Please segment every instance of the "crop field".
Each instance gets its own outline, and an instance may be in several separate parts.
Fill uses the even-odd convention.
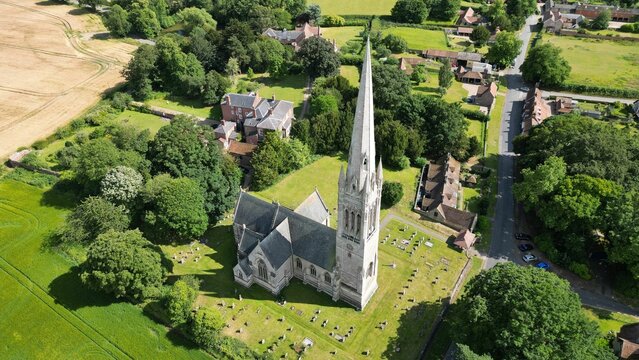
[[[0,352],[3,358],[15,359],[22,358],[84,358],[89,359],[126,358],[182,359],[209,358],[180,337],[168,332],[167,328],[150,319],[141,308],[125,302],[114,301],[110,296],[101,295],[83,287],[79,280],[76,264],[43,245],[45,241],[62,223],[66,214],[72,205],[73,197],[55,190],[43,190],[14,181],[0,179],[0,285],[0,299],[3,305],[0,309],[0,339]]]
[[[440,300],[448,296],[466,260],[464,255],[450,248],[442,241],[433,239],[409,227],[403,232],[400,222],[392,221],[380,233],[381,240],[389,234],[389,240],[380,242],[378,290],[368,306],[360,313],[343,302],[334,302],[329,296],[295,280],[282,292],[280,304],[270,293],[255,285],[247,289],[234,282],[232,268],[235,264],[235,245],[230,225],[220,225],[208,233],[208,245],[199,249],[200,261],[188,261],[184,264],[175,263],[174,271],[177,275],[194,274],[203,281],[198,301],[200,305],[218,309],[224,316],[229,326],[224,333],[242,339],[248,346],[261,352],[271,349],[276,359],[288,354],[288,358],[297,358],[294,348],[306,337],[315,343],[304,355],[304,359],[363,359],[367,358],[416,359],[441,305]],[[177,252],[191,250],[188,245],[180,248],[163,247],[169,257]],[[352,326],[352,331],[344,342],[339,342],[334,335],[346,335]],[[401,249],[403,239],[410,239],[406,250]],[[425,241],[430,241],[434,247],[424,246]],[[370,349],[369,358],[363,354]],[[409,253],[418,242],[413,254]],[[317,321],[310,320],[316,314]],[[396,237],[397,244],[391,244]],[[326,320],[326,326],[321,325]]]
[[[84,34],[105,31],[96,15],[79,14],[76,8],[56,3],[4,0],[0,4],[0,26],[2,30],[0,65],[0,111],[0,158],[4,158],[19,146],[27,145],[54,132],[57,128],[78,115],[98,100],[103,91],[116,85],[122,81],[120,71],[134,50],[135,46],[112,40],[96,40]]]
[[[639,45],[634,42],[617,42],[606,40],[583,39],[567,36],[555,36],[545,35],[542,41],[551,43],[559,47],[563,50],[561,54],[570,64],[572,70],[567,82],[615,88],[626,88],[639,89]]]
[[[322,14],[327,15],[389,15],[392,8],[397,0],[352,0],[348,1],[330,0],[310,0],[308,4],[317,4],[321,6]]]

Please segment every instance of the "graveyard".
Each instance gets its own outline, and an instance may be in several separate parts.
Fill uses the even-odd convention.
[[[364,311],[358,311],[345,303],[333,301],[328,295],[318,291],[296,279],[277,297],[257,286],[246,289],[233,281],[232,268],[235,264],[235,245],[228,219],[225,225],[219,225],[207,234],[207,244],[195,243],[178,247],[166,246],[163,251],[174,261],[174,276],[192,274],[202,280],[201,293],[197,302],[197,306],[216,308],[226,320],[225,334],[239,338],[260,352],[271,352],[275,358],[296,358],[301,355],[306,359],[414,358],[418,357],[435,318],[442,307],[441,303],[450,293],[467,259],[465,255],[451,248],[441,240],[432,238],[396,221],[391,221],[380,233],[378,290]]]

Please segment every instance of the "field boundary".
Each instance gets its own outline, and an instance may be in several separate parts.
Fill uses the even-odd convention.
[[[133,357],[116,344],[111,341],[96,329],[80,317],[60,304],[56,304],[55,299],[48,294],[46,290],[36,283],[31,280],[25,273],[11,264],[2,256],[0,256],[0,270],[12,278],[19,284],[54,312],[61,318],[72,326],[97,346],[106,352],[107,354],[116,359],[125,358],[133,359]],[[113,349],[103,346],[107,344]],[[98,338],[103,341],[96,340]],[[60,307],[65,310],[59,309]]]

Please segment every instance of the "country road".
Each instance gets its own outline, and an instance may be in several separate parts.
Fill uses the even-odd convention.
[[[515,62],[514,68],[508,69],[505,74],[507,81],[508,90],[502,116],[499,140],[498,175],[498,186],[497,195],[490,247],[483,268],[488,269],[500,262],[510,261],[520,265],[525,265],[517,248],[518,243],[513,236],[516,231],[515,218],[515,202],[512,190],[515,173],[515,164],[516,156],[513,152],[513,140],[520,133],[523,104],[526,92],[521,90],[528,86],[523,80],[519,68],[526,56],[527,46],[531,36],[531,27],[537,23],[537,16],[532,16],[527,19],[527,23],[519,37],[524,42],[521,51]],[[592,307],[639,316],[639,310],[630,307],[617,301],[612,297],[583,288],[574,280],[571,284],[573,288],[579,295],[583,304]],[[569,281],[572,279],[564,277]]]

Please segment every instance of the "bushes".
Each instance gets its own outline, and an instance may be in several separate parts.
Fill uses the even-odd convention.
[[[57,182],[57,177],[50,175],[27,170],[22,168],[18,168],[10,172],[3,177],[6,179],[8,179],[22,182],[39,188],[43,188],[51,186]]]
[[[619,32],[632,33],[639,33],[639,22],[635,23],[627,24],[625,24],[621,26],[618,30]]]
[[[335,15],[326,15],[321,18],[321,25],[325,27],[336,27],[345,26],[346,22],[346,21],[343,17]]]
[[[468,118],[473,120],[477,120],[483,122],[488,122],[490,119],[490,117],[480,111],[467,109],[462,108],[461,110],[464,116]]]
[[[592,276],[588,267],[586,264],[577,262],[571,262],[568,268],[571,271],[583,279],[587,280],[591,280]]]
[[[623,89],[619,88],[614,88],[581,84],[567,83],[553,89],[554,90],[558,90],[576,93],[595,95],[613,97],[631,98],[635,98],[639,97],[639,90],[632,89],[626,88]]]
[[[25,156],[21,159],[21,163],[27,166],[35,168],[48,168],[49,166],[47,162],[43,159],[40,156],[39,151],[32,151]]]
[[[400,182],[384,182],[382,189],[382,197],[381,201],[384,208],[389,208],[396,204],[400,201],[403,196],[403,188]]]

